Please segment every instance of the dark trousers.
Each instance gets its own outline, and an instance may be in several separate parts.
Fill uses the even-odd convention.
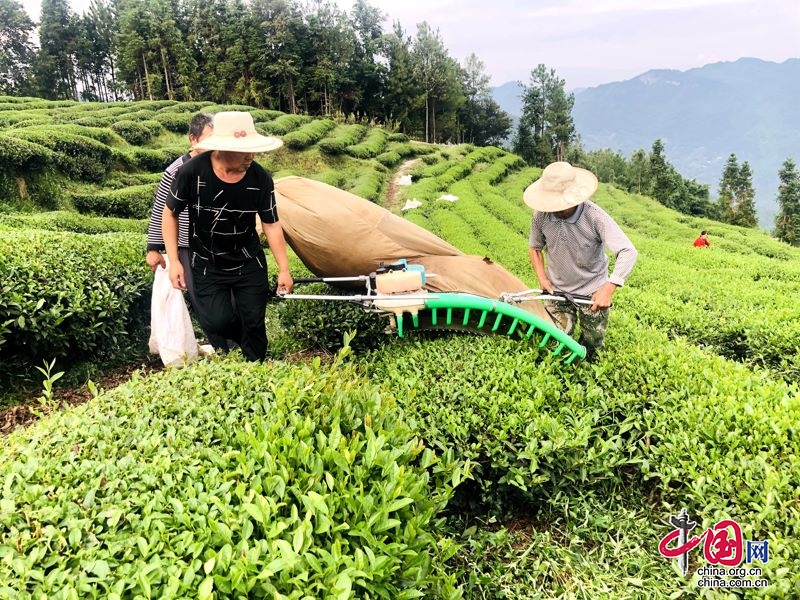
[[[184,268],[184,280],[186,285],[190,303],[194,311],[197,312],[197,306],[198,302],[194,285],[194,278],[191,266],[191,259],[192,253],[190,249],[186,247],[179,247],[179,258],[181,263]],[[227,350],[229,346],[228,342],[225,338],[210,332],[204,328],[204,332],[209,342],[213,347],[218,349]]]
[[[194,287],[197,300],[196,311],[200,324],[207,333],[237,342],[246,358],[253,361],[264,360],[267,354],[266,315],[266,306],[270,293],[265,259],[263,252],[234,271],[224,271],[212,265],[195,263],[193,267]]]

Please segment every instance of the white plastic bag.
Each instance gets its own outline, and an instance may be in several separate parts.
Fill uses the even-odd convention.
[[[151,353],[159,355],[165,367],[185,365],[198,357],[198,347],[189,313],[182,292],[172,286],[168,271],[169,264],[167,260],[167,269],[157,266],[153,286],[151,304],[151,333],[149,341],[149,349]]]

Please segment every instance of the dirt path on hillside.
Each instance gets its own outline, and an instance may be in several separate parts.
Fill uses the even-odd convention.
[[[387,192],[386,199],[384,203],[385,208],[393,212],[398,212],[400,207],[399,190],[399,182],[400,178],[417,165],[421,160],[419,157],[414,159],[408,160],[401,164],[390,181]]]

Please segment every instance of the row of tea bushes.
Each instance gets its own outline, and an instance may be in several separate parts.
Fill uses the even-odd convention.
[[[52,150],[54,165],[68,177],[79,181],[102,182],[111,167],[113,154],[111,148],[98,140],[82,135],[64,132],[53,132],[47,126],[12,130],[5,133],[12,139],[19,139]]]
[[[324,138],[326,134],[333,130],[336,126],[335,122],[329,119],[316,119],[303,125],[299,128],[285,135],[283,139],[286,146],[296,150],[300,150],[308,147],[318,142]]]
[[[384,151],[388,143],[389,134],[386,130],[378,128],[371,128],[361,142],[357,144],[349,146],[345,148],[345,153],[354,158],[359,159],[365,159],[374,158]]]
[[[461,597],[445,564],[457,547],[440,533],[441,512],[464,473],[449,453],[428,449],[404,420],[395,403],[339,360],[330,365],[254,364],[231,355],[132,381],[76,409],[63,412],[0,441],[0,468],[0,596],[19,598],[292,598],[383,598],[387,600]]]
[[[109,358],[125,349],[128,344],[142,341],[129,339],[129,331],[148,321],[151,278],[143,257],[144,235],[131,233],[113,233],[90,235],[27,229],[8,229],[0,238],[0,379],[5,380],[32,372],[35,366],[58,358],[60,365],[81,360]]]
[[[670,334],[683,336],[726,357],[769,368],[787,381],[800,381],[800,305],[792,300],[800,294],[800,251],[756,231],[720,224],[713,224],[712,249],[696,249],[691,244],[700,227],[711,229],[708,224],[693,219],[673,220],[675,213],[642,198],[630,197],[611,187],[601,188],[601,202],[625,222],[631,237],[640,249],[640,261],[631,278],[631,289],[625,293],[635,305],[636,314],[641,320]],[[689,285],[675,285],[675,281],[686,281]]]
[[[0,214],[0,229],[36,229],[52,231],[92,234],[123,232],[145,234],[147,230],[148,219],[135,219],[104,217],[94,217],[86,215],[81,215],[71,211],[51,211],[36,213],[12,213]]]
[[[366,134],[368,129],[365,125],[359,124],[346,124],[338,126],[319,142],[318,146],[323,152],[334,155],[342,154],[348,146],[352,146],[358,143]]]
[[[109,217],[140,219],[145,219],[149,217],[153,204],[157,183],[147,183],[119,189],[92,191],[75,192],[72,196],[74,206],[80,212]]]
[[[493,147],[483,147],[474,149],[462,158],[456,161],[450,161],[425,167],[421,171],[413,170],[412,175],[413,184],[406,191],[406,197],[412,197],[422,200],[433,200],[455,183],[469,176],[478,169],[478,165],[485,166],[485,162],[490,164],[507,154],[503,150]],[[447,165],[446,169],[440,166],[441,164]]]

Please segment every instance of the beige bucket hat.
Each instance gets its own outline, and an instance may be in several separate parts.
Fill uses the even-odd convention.
[[[197,148],[204,151],[213,150],[249,153],[257,153],[268,152],[279,148],[284,144],[279,138],[264,136],[256,131],[251,114],[244,111],[228,111],[215,113],[213,120],[213,133],[196,144]]]
[[[589,199],[596,192],[598,185],[597,177],[591,172],[585,169],[574,167],[566,162],[554,162],[547,166],[543,171],[539,179],[525,189],[523,199],[528,206],[540,212],[556,212],[576,206]]]

